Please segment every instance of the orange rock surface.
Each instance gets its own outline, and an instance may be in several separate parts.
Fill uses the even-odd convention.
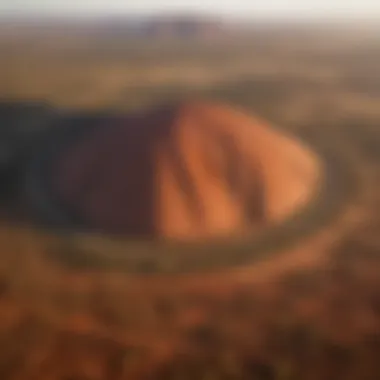
[[[76,143],[55,165],[53,184],[58,194],[70,210],[74,211],[91,228],[104,232],[159,238],[198,239],[234,235],[248,231],[256,231],[281,220],[310,200],[316,190],[320,174],[319,162],[309,150],[297,141],[282,134],[263,121],[247,114],[242,110],[216,103],[200,101],[183,103],[155,109],[136,115],[131,115],[119,118],[112,124],[101,128],[85,141]]]

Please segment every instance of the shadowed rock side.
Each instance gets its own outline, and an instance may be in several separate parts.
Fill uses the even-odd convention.
[[[80,217],[85,225],[98,231],[148,237],[186,239],[197,239],[238,234],[248,230],[255,231],[280,220],[309,200],[315,189],[318,179],[319,165],[312,153],[295,141],[281,135],[261,121],[224,105],[205,102],[188,102],[178,105],[155,109],[139,115],[120,117],[114,124],[99,129],[89,138],[72,146],[54,165],[52,182],[53,188],[67,207]]]

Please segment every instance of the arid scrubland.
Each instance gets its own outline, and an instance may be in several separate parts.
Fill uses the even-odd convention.
[[[278,128],[298,135],[323,158],[326,172],[325,183],[319,197],[302,213],[257,241],[232,242],[218,247],[152,247],[96,236],[75,236],[42,231],[24,221],[16,222],[2,217],[0,234],[0,378],[6,380],[172,379],[375,380],[380,379],[380,169],[380,32],[363,30],[353,29],[322,31],[260,28],[248,36],[207,41],[149,41],[118,38],[111,39],[75,34],[35,32],[0,35],[0,97],[16,100],[46,100],[57,106],[91,109],[127,110],[187,97],[216,98],[243,106],[274,123]]]

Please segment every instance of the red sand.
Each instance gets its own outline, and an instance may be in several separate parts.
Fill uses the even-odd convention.
[[[318,179],[319,167],[316,158],[304,147],[267,126],[264,122],[224,105],[205,102],[187,102],[180,105],[153,110],[140,115],[120,118],[114,125],[105,126],[85,141],[77,144],[56,164],[53,182],[55,190],[68,206],[81,216],[89,227],[102,232],[168,238],[195,239],[240,233],[248,228],[257,230],[270,223],[280,220],[309,200],[313,193]]]

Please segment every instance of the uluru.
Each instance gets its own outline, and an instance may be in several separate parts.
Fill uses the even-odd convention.
[[[46,174],[51,198],[59,208],[86,229],[108,234],[119,234],[142,238],[195,240],[257,232],[283,220],[309,202],[316,192],[321,171],[319,162],[310,150],[292,137],[286,136],[263,120],[240,109],[222,103],[209,101],[184,101],[176,104],[158,107],[137,113],[114,116],[66,144],[49,158],[50,171]]]

